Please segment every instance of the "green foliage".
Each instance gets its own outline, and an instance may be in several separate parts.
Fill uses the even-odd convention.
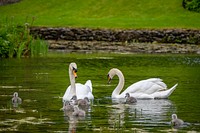
[[[19,58],[23,56],[36,56],[45,55],[47,52],[47,48],[48,50],[47,44],[43,41],[39,39],[36,39],[38,44],[36,45],[42,45],[39,47],[43,47],[43,49],[39,51],[35,50],[34,54],[33,54],[29,51],[32,51],[37,48],[33,47],[31,47],[32,43],[36,41],[35,40],[29,33],[29,23],[25,23],[24,25],[16,23],[15,23],[13,18],[9,19],[7,18],[6,20],[1,22],[0,25],[0,57],[6,58],[8,57],[12,58],[13,57],[17,57]],[[40,54],[36,53],[39,52]]]
[[[32,57],[39,56],[45,56],[47,54],[48,46],[47,42],[43,41],[42,41],[38,38],[36,39],[35,39],[31,42],[30,47],[31,51],[31,55]]]
[[[183,7],[191,11],[200,12],[200,0],[183,0]]]
[[[0,37],[0,57],[8,57],[9,55],[9,42],[5,40]]]

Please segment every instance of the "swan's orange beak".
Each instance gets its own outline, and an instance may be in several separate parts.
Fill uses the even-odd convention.
[[[112,79],[109,75],[109,73],[107,77],[108,77],[108,84],[110,84]]]
[[[77,78],[77,74],[76,71],[73,70],[73,74],[75,78]]]

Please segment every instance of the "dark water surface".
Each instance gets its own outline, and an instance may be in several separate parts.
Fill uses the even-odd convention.
[[[152,55],[108,54],[76,54],[50,53],[47,57],[41,58],[4,59],[0,59],[0,131],[5,131],[9,132],[13,131],[28,132],[69,132],[96,132],[172,132],[176,131],[185,132],[191,131],[196,132],[200,132],[200,55]],[[157,77],[162,78],[169,88],[178,83],[177,88],[169,98],[165,100],[139,100],[135,105],[117,104],[110,98],[111,94],[118,82],[118,78],[116,76],[110,85],[107,84],[107,72],[114,67],[119,68],[123,73],[125,77],[125,88],[137,81],[153,77]],[[93,86],[93,93],[95,97],[92,105],[86,113],[86,118],[76,118],[69,116],[64,116],[64,112],[59,109],[62,107],[62,97],[69,84],[68,68],[69,62],[76,62],[78,66],[78,77],[76,82],[85,83],[86,80],[91,79]],[[171,127],[170,122],[172,113],[176,113],[180,118],[184,120],[186,124],[180,129],[176,130]],[[14,92],[18,92],[23,101],[16,109],[11,103],[12,96]]]

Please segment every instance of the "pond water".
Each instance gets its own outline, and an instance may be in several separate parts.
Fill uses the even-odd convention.
[[[47,57],[39,58],[5,59],[0,59],[0,131],[9,132],[13,131],[28,132],[88,132],[172,132],[176,131],[185,132],[191,131],[196,132],[200,132],[200,80],[200,55],[172,55],[160,54],[156,55],[138,54],[108,54],[102,53],[90,54],[64,53],[50,52]],[[111,94],[118,82],[118,78],[115,76],[111,84],[107,84],[107,75],[109,70],[114,67],[118,68],[122,71],[125,77],[125,88],[137,81],[153,77],[157,77],[162,78],[169,88],[178,83],[177,88],[168,99],[146,100],[140,100],[135,104],[131,105],[123,104],[116,104],[111,98]],[[94,99],[84,118],[77,118],[70,116],[65,116],[63,111],[59,110],[62,106],[62,97],[69,84],[68,68],[69,62],[76,62],[78,67],[78,77],[75,82],[85,83],[87,79],[92,79]],[[170,122],[172,113],[176,113],[179,117],[185,121],[185,125],[179,129],[172,129]],[[23,102],[17,107],[13,107],[11,100],[14,92],[18,92]]]

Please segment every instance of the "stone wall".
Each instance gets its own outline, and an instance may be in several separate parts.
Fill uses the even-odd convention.
[[[56,40],[77,41],[94,41],[115,42],[126,42],[147,43],[145,42],[152,43],[154,42],[159,43],[170,43],[191,44],[200,44],[200,30],[188,30],[174,29],[154,30],[119,30],[101,29],[97,29],[77,28],[56,28],[36,27],[31,27],[30,30],[30,34],[34,35],[35,37],[39,37],[44,39],[47,40]]]
[[[99,52],[103,52],[110,53],[108,52],[121,53],[179,53],[183,54],[187,53],[194,54],[200,54],[200,45],[190,44],[170,44],[162,43],[158,44],[154,43],[133,43],[119,42],[115,42],[95,41],[75,41],[57,40],[48,40],[49,45],[49,49],[51,49],[66,52],[81,52],[86,53]]]
[[[21,1],[19,0],[0,0],[0,6],[14,3]]]

